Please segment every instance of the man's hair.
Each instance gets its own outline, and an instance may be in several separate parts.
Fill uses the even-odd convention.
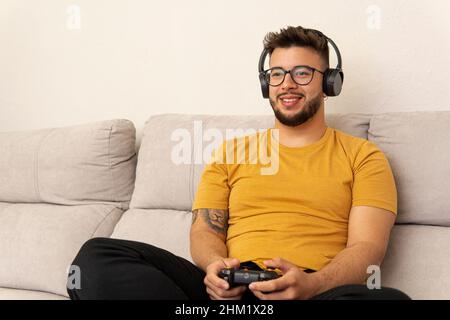
[[[264,39],[264,48],[268,49],[270,56],[276,48],[305,47],[312,49],[318,53],[323,61],[326,68],[329,68],[329,53],[328,42],[326,37],[315,31],[310,29],[306,29],[300,26],[295,27],[289,26],[286,28],[282,29],[278,32],[269,32]]]

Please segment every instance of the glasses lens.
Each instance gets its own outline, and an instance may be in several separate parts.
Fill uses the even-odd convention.
[[[308,84],[312,79],[313,75],[313,70],[310,68],[302,66],[301,66],[294,68],[291,72],[291,74],[294,80],[297,84],[304,85]]]
[[[281,68],[275,68],[271,69],[266,72],[266,78],[269,84],[273,86],[276,86],[282,83],[283,82],[285,73],[283,69]]]

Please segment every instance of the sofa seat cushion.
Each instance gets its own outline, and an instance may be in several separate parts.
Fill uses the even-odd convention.
[[[137,241],[147,243],[161,248],[167,250],[192,262],[189,246],[189,234],[192,216],[190,211],[183,211],[159,209],[129,209],[123,215],[117,224],[111,237],[114,238]]]
[[[99,205],[70,206],[46,204],[20,204],[0,203],[0,287],[36,290],[67,296],[66,288],[67,274],[70,265],[83,243],[93,237],[109,237],[115,225],[123,212],[114,205],[97,204]]]

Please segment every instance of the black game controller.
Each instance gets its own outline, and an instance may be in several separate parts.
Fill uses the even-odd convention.
[[[253,282],[270,280],[278,278],[280,276],[277,272],[268,270],[263,270],[259,271],[255,270],[241,269],[226,268],[220,270],[218,276],[228,282],[231,287],[238,284],[249,284]]]

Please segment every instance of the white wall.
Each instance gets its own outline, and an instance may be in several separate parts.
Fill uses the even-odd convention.
[[[450,75],[450,1],[446,0],[348,0],[344,1],[324,0],[307,1],[293,0],[237,0],[217,1],[183,0],[161,1],[137,0],[0,0],[0,131],[21,130],[74,124],[112,118],[127,118],[134,122],[139,132],[148,116],[159,113],[272,114],[269,104],[261,97],[257,76],[257,63],[265,33],[290,25],[299,25],[320,29],[337,43],[343,55],[345,83],[342,95],[327,101],[326,112],[359,112],[370,113],[419,110],[448,110]],[[229,71],[233,68],[240,68],[239,78]]]

